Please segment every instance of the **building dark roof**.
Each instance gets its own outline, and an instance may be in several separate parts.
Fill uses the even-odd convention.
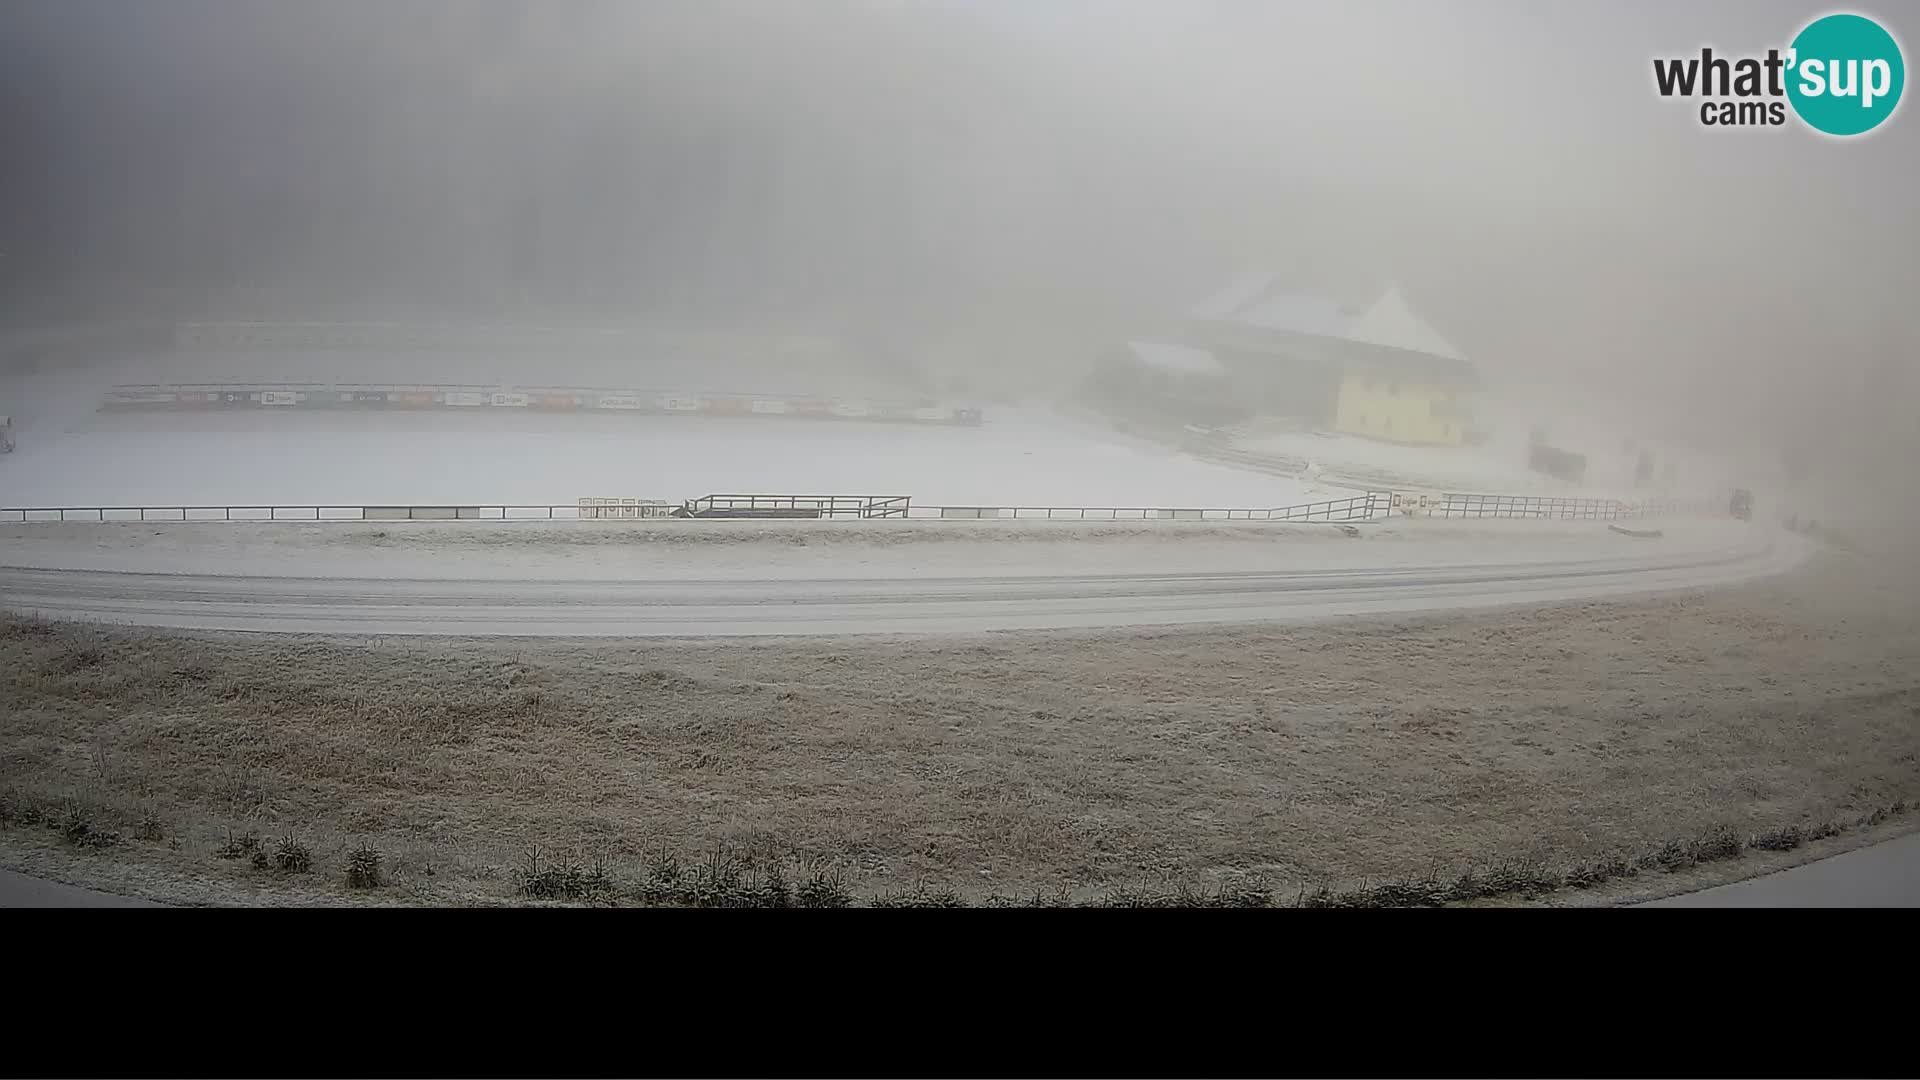
[[[1422,380],[1438,384],[1478,385],[1478,377],[1472,365],[1462,358],[1356,342],[1340,352],[1343,367],[1352,370],[1411,380]]]

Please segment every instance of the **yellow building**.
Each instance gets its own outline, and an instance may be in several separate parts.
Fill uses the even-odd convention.
[[[1332,426],[1336,431],[1400,443],[1449,446],[1463,445],[1469,437],[1471,415],[1462,398],[1462,388],[1450,381],[1437,381],[1433,376],[1366,370],[1343,372]]]
[[[1458,446],[1477,439],[1471,399],[1478,384],[1473,367],[1447,341],[1414,314],[1396,288],[1389,288],[1368,307],[1349,307],[1322,296],[1277,289],[1274,276],[1263,274],[1239,282],[1193,311],[1195,338],[1213,351],[1227,368],[1235,396],[1260,415],[1292,418],[1324,429],[1402,444]]]

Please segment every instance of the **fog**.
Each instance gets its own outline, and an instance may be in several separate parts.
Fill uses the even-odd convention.
[[[1797,447],[1830,471],[1898,482],[1920,439],[1915,413],[1917,121],[1910,105],[1871,137],[1828,141],[1799,128],[1715,131],[1651,89],[1650,58],[1781,45],[1817,10],[1772,0],[1683,3],[1197,0],[804,0],[5,0],[0,10],[0,283],[10,324],[139,318],[536,320],[833,336],[900,364],[929,348],[1072,372],[1091,348],[1157,324],[1243,269],[1274,270],[1306,288],[1364,291],[1391,281],[1496,384],[1547,385],[1670,431],[1744,446]]]

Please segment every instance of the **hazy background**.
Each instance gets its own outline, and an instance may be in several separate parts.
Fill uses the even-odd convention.
[[[1364,292],[1389,279],[1492,378],[1571,386],[1665,424],[1727,438],[1808,445],[1834,460],[1906,463],[1919,448],[1914,180],[1920,124],[1909,101],[1889,127],[1861,141],[1826,141],[1800,129],[1704,130],[1691,106],[1653,94],[1651,57],[1780,46],[1822,6],[1757,0],[1690,3],[1199,0],[758,0],[0,0],[0,285],[11,322],[138,317],[547,319],[740,329],[1026,353],[1071,367],[1080,345],[1135,331],[1247,268],[1280,270],[1307,286]],[[1920,36],[1920,10],[1889,7],[1893,31]]]

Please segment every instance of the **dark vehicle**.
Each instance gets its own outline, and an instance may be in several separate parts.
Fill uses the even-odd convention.
[[[11,416],[0,415],[0,453],[11,453],[15,447],[15,442],[12,431]]]
[[[1539,443],[1529,446],[1529,468],[1536,471],[1570,483],[1581,483],[1585,478],[1587,463],[1585,455],[1564,450]]]
[[[1729,512],[1732,517],[1745,521],[1750,521],[1752,516],[1752,496],[1750,491],[1746,489],[1736,489],[1730,503]]]

